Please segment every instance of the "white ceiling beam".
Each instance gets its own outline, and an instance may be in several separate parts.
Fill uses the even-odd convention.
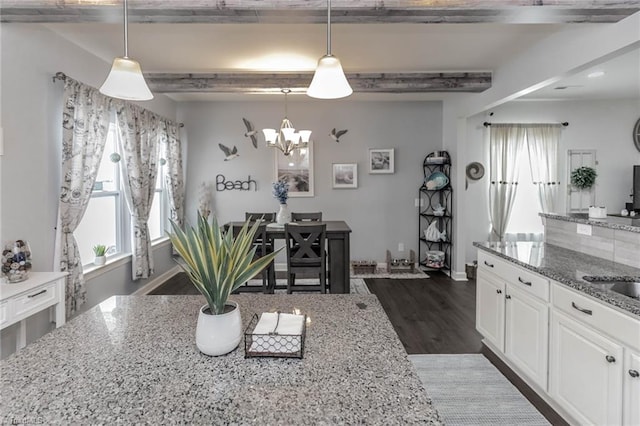
[[[616,22],[640,10],[639,0],[431,0],[426,6],[424,1],[414,0],[334,0],[332,4],[332,22],[337,23],[565,23],[601,23]],[[219,0],[215,1],[197,0],[136,0],[129,3],[129,17],[131,22],[146,23],[326,23],[326,2],[322,0]],[[0,22],[48,23],[119,22],[121,18],[121,2],[117,0],[3,0],[0,12]]]

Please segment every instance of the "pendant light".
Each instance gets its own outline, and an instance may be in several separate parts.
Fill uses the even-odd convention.
[[[287,99],[287,95],[292,91],[289,89],[282,89],[281,91],[285,96],[285,116],[281,123],[279,130],[268,128],[262,130],[264,135],[267,146],[279,149],[285,156],[289,156],[293,151],[307,148],[309,144],[311,132],[310,130],[301,130],[297,131],[292,123],[288,118]]]
[[[138,62],[128,57],[128,13],[127,0],[123,0],[124,10],[124,56],[115,58],[110,72],[100,89],[100,92],[110,97],[135,101],[144,101],[153,99],[153,95],[149,89],[144,79],[140,65]]]
[[[320,58],[311,83],[307,90],[307,95],[314,98],[325,99],[336,99],[346,97],[352,94],[353,91],[346,78],[339,59],[331,54],[331,0],[327,0],[327,54]]]

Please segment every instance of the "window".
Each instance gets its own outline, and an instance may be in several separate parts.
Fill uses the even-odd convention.
[[[98,244],[103,244],[111,248],[110,255],[131,253],[130,242],[130,215],[120,180],[119,171],[119,163],[112,160],[113,154],[120,155],[117,140],[116,124],[112,122],[110,126],[108,135],[92,195],[84,215],[74,234],[79,250],[82,261],[85,265],[92,263],[94,258],[93,247]],[[164,237],[168,215],[168,201],[163,177],[165,168],[164,161],[159,161],[158,168],[155,193],[148,221],[151,241]]]

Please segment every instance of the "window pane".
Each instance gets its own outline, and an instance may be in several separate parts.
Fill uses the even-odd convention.
[[[148,224],[150,235],[150,239],[153,240],[164,236],[164,230],[162,224],[162,214],[161,210],[162,198],[162,194],[156,191],[149,216]]]
[[[108,246],[116,246],[116,196],[115,196],[94,197],[90,200],[89,204],[80,224],[74,233],[79,249],[81,258],[83,264],[88,264],[93,262],[94,256],[92,249],[94,245],[101,244]]]
[[[116,178],[118,170],[118,163],[114,163],[111,159],[112,154],[117,154],[115,126],[111,123],[104,151],[94,187],[94,190],[113,191],[118,190],[117,186],[117,180]]]
[[[160,191],[163,187],[164,171],[164,167],[166,167],[159,164],[158,165],[158,169],[156,179],[156,183],[155,188]]]

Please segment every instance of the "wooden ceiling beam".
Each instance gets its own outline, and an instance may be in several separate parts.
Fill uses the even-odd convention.
[[[416,0],[334,0],[332,6],[332,22],[337,23],[527,23],[602,23],[615,22],[640,10],[638,0],[432,0],[427,2]],[[326,23],[326,2],[321,0],[219,0],[215,1],[197,0],[132,0],[129,5],[130,22],[143,23]],[[49,23],[72,23],[93,22],[118,23],[121,19],[121,2],[117,0],[2,0],[0,11],[0,22]]]
[[[207,74],[151,73],[145,73],[145,78],[151,90],[157,93],[273,93],[285,87],[300,92],[308,87],[313,76],[311,73],[229,73]],[[491,72],[449,72],[445,73],[350,73],[346,75],[355,93],[417,93],[440,92],[460,92],[479,93],[491,87]]]

